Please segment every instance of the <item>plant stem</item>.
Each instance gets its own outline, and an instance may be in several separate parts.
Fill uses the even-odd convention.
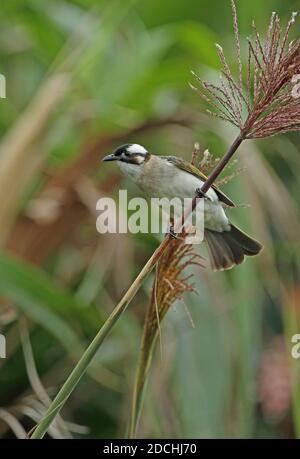
[[[151,346],[148,352],[144,353],[145,342],[143,337],[142,345],[139,357],[136,373],[134,384],[132,404],[130,417],[129,421],[128,436],[129,439],[134,439],[136,436],[136,432],[142,408],[143,402],[143,398],[150,368],[154,352],[155,346],[157,339],[157,332],[152,340]]]
[[[114,325],[125,310],[139,289],[145,279],[152,270],[168,246],[171,239],[171,235],[167,234],[159,246],[154,252],[127,291],[99,331],[82,356],[52,402],[44,415],[33,432],[30,438],[35,439],[43,438],[48,428],[71,394],[86,371],[88,366],[108,334]],[[217,165],[203,185],[201,191],[205,194],[216,179],[223,170],[243,140],[242,134],[239,134],[225,155]],[[173,227],[176,227],[193,211],[197,204],[197,200],[195,197],[190,208],[179,220]]]
[[[209,176],[201,188],[202,193],[206,193],[224,169],[244,139],[243,135],[240,133],[234,141],[231,146],[227,152],[218,163],[210,174]]]
[[[154,252],[137,277],[99,331],[82,356],[51,404],[40,422],[37,426],[30,438],[42,438],[45,434],[49,426],[68,398],[85,372],[89,364],[104,340],[120,316],[126,309],[128,305],[139,289],[145,279],[151,271],[169,243],[170,236],[168,234],[159,247]]]

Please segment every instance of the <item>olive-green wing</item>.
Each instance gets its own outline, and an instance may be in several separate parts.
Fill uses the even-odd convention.
[[[201,172],[198,168],[184,160],[180,158],[171,156],[166,156],[165,159],[174,164],[179,168],[195,176],[203,181],[207,179],[206,175]],[[235,207],[235,205],[219,188],[214,185],[212,185],[213,190],[216,192],[220,201],[231,207]]]

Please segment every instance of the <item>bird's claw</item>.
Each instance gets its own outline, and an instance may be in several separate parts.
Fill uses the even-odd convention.
[[[176,233],[175,232],[174,227],[173,225],[169,225],[169,227],[167,233],[168,234],[174,239],[179,239],[179,235]]]
[[[200,189],[202,188],[197,188],[196,191],[196,195],[199,199],[200,198],[208,199],[208,196]]]

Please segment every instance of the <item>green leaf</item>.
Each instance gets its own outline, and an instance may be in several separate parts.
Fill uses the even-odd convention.
[[[79,346],[79,341],[76,334],[63,317],[67,313],[78,311],[85,306],[74,300],[72,296],[54,284],[48,276],[40,270],[6,253],[2,252],[0,255],[0,294],[15,303],[17,307],[33,320],[41,325],[57,338],[68,351],[74,351],[74,346]]]

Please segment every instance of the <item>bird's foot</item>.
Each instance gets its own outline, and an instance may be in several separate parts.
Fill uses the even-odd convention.
[[[200,189],[202,188],[197,188],[196,191],[196,196],[199,198],[209,199],[207,195]]]
[[[167,231],[167,234],[171,236],[174,239],[179,239],[179,234],[175,233],[174,226],[173,224],[169,224]]]

